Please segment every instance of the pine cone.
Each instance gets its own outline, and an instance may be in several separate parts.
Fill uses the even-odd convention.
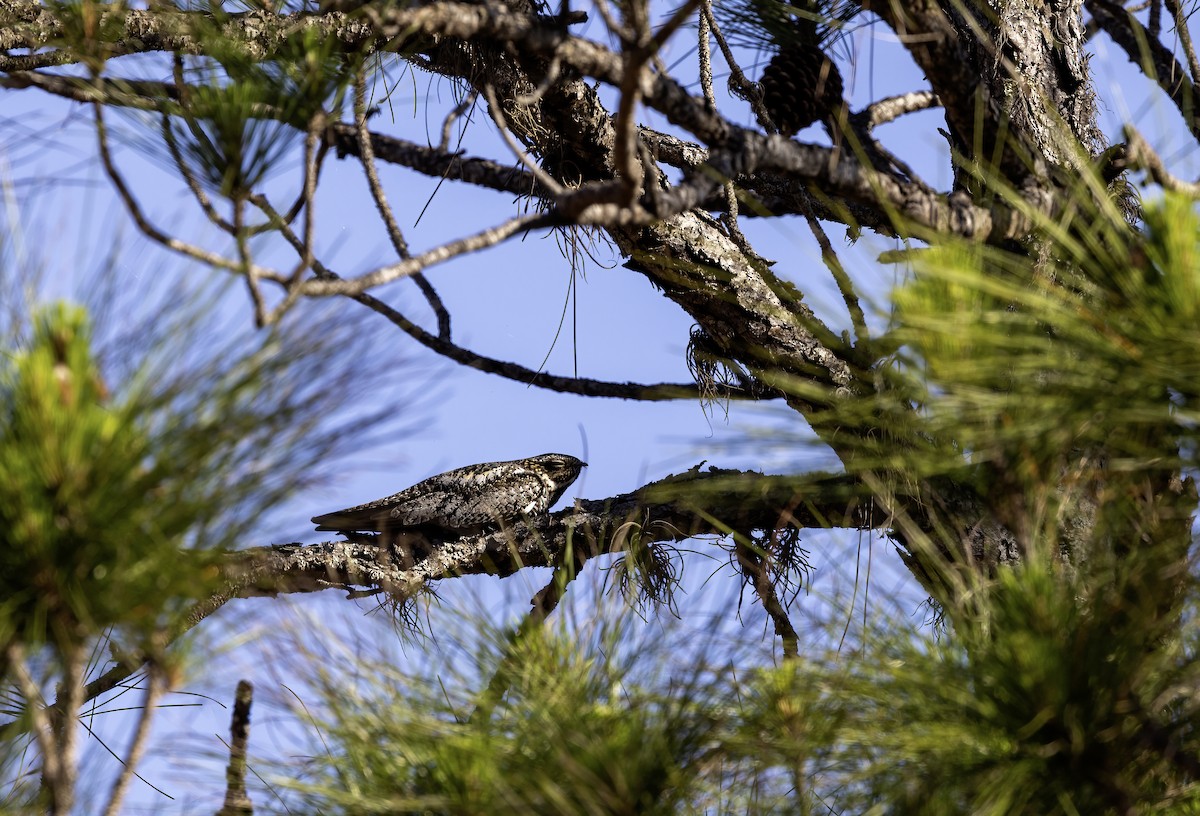
[[[760,79],[763,90],[763,104],[781,134],[791,136],[822,118],[831,119],[843,106],[843,82],[837,67],[816,44],[802,41],[785,43],[768,64]]]

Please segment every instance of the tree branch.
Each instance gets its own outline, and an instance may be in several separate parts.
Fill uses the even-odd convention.
[[[1110,0],[1085,0],[1085,6],[1092,15],[1094,20],[1127,55],[1130,61],[1139,67],[1147,77],[1158,84],[1180,111],[1186,125],[1193,136],[1200,140],[1200,97],[1194,84],[1188,81],[1187,71],[1175,58],[1173,54],[1128,11]]]
[[[127,210],[142,233],[155,242],[177,253],[214,267],[237,273],[243,272],[243,264],[220,256],[182,241],[165,233],[149,221],[125,180],[117,169],[110,153],[102,103],[93,100],[99,154],[103,168],[116,189]],[[247,267],[257,279],[278,280],[280,276],[271,270],[251,265]]]
[[[652,483],[632,492],[601,500],[579,501],[576,506],[540,519],[515,523],[509,528],[453,538],[429,537],[434,552],[426,559],[404,569],[401,560],[370,539],[326,542],[312,545],[288,544],[254,548],[230,554],[223,571],[228,586],[204,605],[205,616],[232,599],[361,587],[380,587],[398,598],[415,593],[428,581],[473,574],[510,575],[527,566],[555,566],[568,546],[568,537],[578,559],[605,552],[612,534],[629,519],[637,520],[643,530],[643,542],[680,541],[703,535],[725,535],[734,530],[777,529],[781,527],[873,529],[887,522],[890,516],[861,492],[861,484],[852,477],[839,474],[776,476],[711,468],[704,473],[696,469]]]
[[[469,719],[473,721],[481,721],[489,716],[511,685],[515,660],[519,653],[515,650],[529,634],[541,627],[565,595],[567,588],[579,574],[584,559],[575,557],[572,552],[565,552],[562,559],[555,566],[549,582],[531,598],[531,608],[516,630],[511,632],[499,664],[490,679]]]
[[[708,143],[716,175],[698,176],[689,184],[662,199],[670,205],[656,213],[660,219],[695,207],[719,194],[723,179],[774,171],[792,179],[815,184],[827,193],[880,210],[876,220],[888,221],[888,212],[896,212],[919,227],[997,242],[1022,237],[1034,227],[1029,218],[1000,202],[983,208],[965,199],[948,198],[858,164],[830,149],[743,129],[707,109],[707,105],[664,74],[655,74],[642,95],[644,102]],[[262,12],[230,16],[223,24],[225,34],[267,55],[279,37],[314,26],[355,48],[371,48],[373,43],[390,41],[396,49],[417,31],[433,37],[475,38],[517,45],[529,53],[560,60],[582,74],[621,88],[625,78],[623,57],[594,42],[570,36],[559,27],[530,16],[461,3],[441,3],[431,6],[377,10],[355,21],[336,11],[323,15],[272,15]],[[168,47],[186,52],[197,45],[188,35],[167,32],[171,25],[182,25],[187,16],[173,12],[128,12],[126,26],[145,37],[124,45],[149,50]],[[562,202],[564,215],[597,224],[629,215],[622,207],[603,208],[583,215],[572,191]],[[1051,215],[1051,196],[1031,195],[1025,203],[1032,209]],[[375,144],[378,159],[390,160],[382,146]],[[9,7],[26,7],[24,0],[7,0]]]
[[[930,91],[915,91],[909,93],[885,98],[872,103],[849,117],[850,124],[871,130],[905,115],[934,107],[940,104],[936,95]]]
[[[617,383],[577,377],[564,377],[530,369],[518,364],[483,356],[426,331],[389,305],[368,293],[348,296],[383,316],[411,337],[431,350],[464,366],[544,389],[587,396],[653,401],[677,399],[695,399],[704,395],[695,383],[662,384]],[[727,399],[769,399],[776,395],[730,388],[721,395]],[[251,200],[277,223],[282,221],[264,198],[255,197]],[[313,268],[321,278],[338,281],[337,275],[317,261]],[[285,223],[279,229],[294,246],[298,246],[299,240]]]
[[[1159,156],[1132,125],[1125,125],[1124,132],[1126,143],[1126,149],[1121,166],[1146,171],[1153,181],[1165,189],[1185,194],[1194,198],[1200,198],[1200,183],[1184,181],[1172,175],[1167,169]]]
[[[65,759],[59,751],[51,718],[47,714],[41,692],[30,671],[23,645],[18,640],[12,640],[5,649],[5,659],[15,675],[18,686],[25,701],[25,706],[42,759],[42,774],[43,784],[50,794],[50,812],[67,812],[62,808],[69,808],[72,794],[66,787],[68,783],[66,773],[62,766]],[[18,719],[13,725],[21,725]]]
[[[352,278],[332,280],[318,278],[305,280],[295,288],[302,296],[319,297],[341,295],[352,296],[364,293],[368,290],[415,274],[432,266],[444,263],[454,258],[499,244],[520,233],[555,225],[557,219],[541,214],[513,217],[502,223],[482,230],[472,235],[440,245],[421,254]]]
[[[143,755],[149,734],[149,726],[159,699],[166,688],[166,673],[151,660],[149,667],[146,692],[138,718],[133,741],[120,773],[113,787],[103,816],[117,816],[120,812],[129,784]]]
[[[527,171],[483,158],[468,157],[436,147],[423,146],[401,138],[370,132],[370,140],[375,159],[411,169],[434,178],[446,178],[497,191],[525,197],[548,198],[551,194]],[[64,98],[83,103],[99,102],[106,105],[170,113],[169,103],[179,99],[179,86],[169,83],[107,78],[79,78],[25,71],[14,71],[0,77],[0,88],[19,89],[33,88]],[[326,145],[335,149],[339,158],[363,156],[362,140],[356,124],[336,122],[325,127],[323,138]],[[266,116],[272,112],[264,107],[262,114]]]
[[[250,720],[250,712],[253,696],[253,686],[248,680],[240,680],[237,685],[231,723],[230,757],[226,772],[227,788],[223,806],[216,816],[246,816],[253,813],[253,807],[246,790],[245,778]]]
[[[426,347],[464,366],[526,384],[553,391],[591,397],[601,397],[647,401],[660,401],[680,399],[699,399],[703,394],[695,383],[667,383],[647,384],[627,382],[612,382],[580,377],[567,377],[530,369],[515,363],[490,358],[443,340],[424,330],[389,305],[370,295],[364,294],[352,298],[383,316]],[[721,394],[722,398],[739,399],[771,399],[775,394],[753,393],[744,389],[731,388]]]
[[[769,558],[762,548],[756,545],[746,534],[735,533],[735,555],[738,566],[746,580],[752,587],[773,623],[776,633],[782,640],[784,660],[790,660],[798,657],[798,635],[770,578]]]

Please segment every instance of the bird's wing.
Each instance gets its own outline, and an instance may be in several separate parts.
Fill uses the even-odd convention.
[[[473,487],[448,495],[436,514],[453,528],[470,528],[519,518],[523,515],[538,512],[544,503],[549,490],[537,474],[525,468],[515,468],[491,477],[479,480]]]
[[[368,503],[313,517],[318,531],[380,531],[391,528],[433,526],[454,529],[474,527],[490,523],[500,518],[514,518],[538,508],[525,509],[544,492],[544,486],[537,474],[528,469],[504,462],[464,467],[431,477],[398,493]]]

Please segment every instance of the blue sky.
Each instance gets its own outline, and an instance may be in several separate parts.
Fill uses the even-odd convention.
[[[369,406],[394,406],[410,433],[331,465],[327,486],[296,496],[267,519],[255,544],[320,540],[308,517],[384,495],[454,466],[552,451],[585,455],[591,465],[567,498],[610,496],[699,463],[785,472],[830,465],[828,453],[804,441],[803,425],[781,406],[737,404],[707,412],[693,402],[646,404],[560,395],[464,369],[436,358],[399,333],[384,333],[379,353],[404,361],[369,386]],[[580,376],[650,382],[688,380],[684,357],[691,321],[637,274],[623,269],[602,239],[576,280],[574,303],[566,303],[571,272],[551,235],[535,234],[429,271],[453,316],[457,344],[535,368],[548,353],[547,370]],[[19,218],[27,259],[45,265],[48,294],[70,295],[119,238],[124,279],[134,288],[162,279],[213,275],[147,244],[124,216],[95,158],[90,111],[31,91],[6,91],[0,121],[0,178],[8,187],[10,229]],[[144,785],[135,786],[132,802],[145,811],[211,812],[222,792],[224,749],[214,736],[228,732],[227,705],[238,677],[253,677],[262,696],[288,701],[286,662],[298,633],[323,624],[331,636],[396,637],[369,603],[349,603],[337,592],[278,601],[234,601],[202,636],[206,653],[186,687],[212,696],[213,700],[173,695],[172,703],[199,703],[199,707],[164,710],[155,735],[161,758],[145,764],[144,776],[184,798],[167,805]],[[873,612],[920,618],[919,594],[886,544],[867,534],[815,533],[804,537],[817,566],[810,598],[801,596],[793,612],[799,620],[847,615],[850,597],[860,606],[868,553],[871,557]],[[411,244],[417,251],[509,218],[518,205],[511,197],[454,184],[434,181],[384,165],[380,176]],[[318,200],[319,254],[337,272],[353,275],[394,257],[355,160],[329,159]],[[1186,179],[1198,174],[1195,150],[1179,133],[1179,114],[1100,36],[1092,64],[1102,101],[1102,128],[1111,141],[1119,138],[1119,123],[1132,118]],[[839,329],[849,323],[803,220],[742,221],[753,245],[805,291],[810,304]],[[179,182],[129,138],[116,158],[154,220],[201,245],[221,246]],[[925,87],[919,72],[887,33],[875,27],[857,31],[848,42],[859,57],[856,74],[846,76],[855,103]],[[509,579],[468,578],[438,587],[444,609],[429,612],[435,629],[466,611],[480,610],[494,622],[518,619],[547,572]],[[434,138],[452,94],[419,76],[402,80],[390,108],[372,121],[373,128],[414,139]],[[879,136],[931,183],[942,187],[950,181],[945,142],[937,133],[939,113],[929,111],[883,127]],[[826,228],[880,322],[897,271],[874,264],[874,255],[892,244],[867,236],[851,247],[836,224]],[[721,562],[695,557],[686,562],[684,622],[730,607],[737,579],[706,580]],[[253,751],[286,758],[297,752],[298,721],[264,705],[251,733]],[[462,144],[469,154],[511,159],[480,109]],[[376,293],[428,327],[433,323],[412,282],[400,281]],[[747,600],[732,630],[768,643],[760,611]],[[365,325],[382,319],[353,303],[338,305],[345,320]],[[243,287],[231,281],[228,310],[250,321]],[[86,761],[106,778],[116,764],[93,744]],[[669,45],[667,64],[695,50],[686,32]],[[296,186],[295,162],[270,183],[280,193]],[[592,567],[578,592],[584,605],[601,574]],[[111,738],[128,730],[116,716],[98,723]],[[433,644],[403,646],[406,658],[418,661]],[[262,257],[290,267],[291,258],[265,246]],[[139,70],[152,78],[164,70],[145,60]],[[125,134],[137,133],[132,119],[118,119]],[[824,141],[816,127],[798,138]],[[554,339],[565,304],[568,314],[560,337]],[[304,320],[305,308],[287,319]]]

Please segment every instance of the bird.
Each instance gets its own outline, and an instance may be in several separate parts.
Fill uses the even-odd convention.
[[[313,517],[317,531],[335,531],[348,535],[367,532],[394,534],[408,530],[446,532],[460,535],[503,523],[546,513],[577,478],[586,463],[568,454],[547,453],[523,459],[470,465],[435,475],[397,493],[368,503]]]

